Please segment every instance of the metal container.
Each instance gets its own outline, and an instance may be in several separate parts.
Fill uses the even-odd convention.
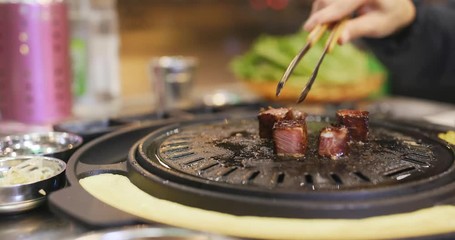
[[[0,138],[0,156],[37,155],[57,158],[66,162],[74,151],[83,143],[82,137],[78,135],[64,132],[45,132],[41,133],[31,133],[19,135],[12,135]]]
[[[138,225],[136,226],[132,226],[117,228],[113,228],[90,232],[74,238],[74,240],[84,240],[107,239],[111,239],[134,240],[140,239],[171,240],[228,240],[232,238],[205,233],[182,229],[178,228],[168,227],[154,227],[143,225]]]
[[[28,0],[8,1],[0,0],[0,110],[3,120],[9,120],[35,124],[52,123],[70,116],[72,108],[72,101],[69,46],[68,19],[66,3],[62,0]]]
[[[0,180],[6,178],[7,173],[11,168],[20,164],[28,163],[25,161],[31,160],[40,161],[43,167],[51,169],[53,173],[52,175],[44,179],[18,184],[10,184],[0,181],[0,213],[13,213],[20,212],[32,209],[42,204],[46,199],[47,194],[58,189],[59,189],[65,185],[65,179],[64,172],[66,168],[65,162],[59,159],[41,156],[17,156],[15,157],[0,157]]]
[[[191,105],[192,101],[191,97],[196,68],[197,68],[198,62],[197,58],[186,56],[164,56],[152,58],[150,63],[151,77],[151,81],[154,92],[155,104],[157,112],[165,113],[173,109],[185,108]]]

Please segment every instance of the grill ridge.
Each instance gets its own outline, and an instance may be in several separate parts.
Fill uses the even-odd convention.
[[[413,166],[404,166],[406,167],[397,168],[399,169],[394,169],[388,172],[384,173],[384,176],[390,177],[394,177],[401,174],[406,172],[410,172],[415,170],[417,169]]]
[[[260,171],[252,171],[248,172],[248,173],[243,176],[245,176],[243,180],[242,179],[242,184],[248,184],[253,182],[256,177],[260,174]]]
[[[280,184],[284,182],[286,174],[281,172],[280,174],[279,172],[276,182],[278,184]]]
[[[422,167],[430,167],[430,163],[425,161],[420,160],[413,158],[412,158],[408,156],[403,156],[405,157],[400,160],[415,164],[420,165]]]
[[[314,183],[313,176],[311,174],[307,173],[306,172],[304,176],[305,182],[306,184],[313,185]]]
[[[192,159],[184,163],[184,165],[188,166],[200,161],[205,160],[205,158],[201,157],[199,157],[195,159]]]
[[[222,174],[223,177],[226,177],[238,169],[237,167],[232,167],[234,168],[231,168],[227,171]]]
[[[204,172],[216,166],[219,166],[220,164],[216,162],[214,163],[210,163],[201,167],[199,170],[200,172]]]
[[[189,147],[190,143],[190,142],[186,140],[182,141],[183,140],[177,141],[177,140],[175,141],[171,141],[166,144],[165,147],[171,147],[183,145],[188,145]]]
[[[181,158],[185,158],[192,155],[195,155],[195,152],[189,151],[185,151],[187,152],[182,152],[177,154],[173,154],[168,157],[172,160],[176,160]]]
[[[286,175],[284,172],[279,171],[277,172],[276,172],[271,175],[270,184],[271,187],[276,186],[278,186],[284,183]]]
[[[351,173],[357,177],[361,180],[366,182],[370,182],[371,181],[366,175],[359,171],[354,171],[356,172]]]
[[[343,182],[339,175],[335,173],[330,173],[330,176],[333,181],[336,185],[342,185],[343,183]]]
[[[164,146],[162,150],[163,153],[168,154],[172,153],[185,152],[189,150],[190,148],[190,146],[186,145],[175,145],[177,146],[167,147],[169,146]]]

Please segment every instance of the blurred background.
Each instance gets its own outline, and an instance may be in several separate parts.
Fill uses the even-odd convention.
[[[219,0],[215,1],[207,0],[154,0],[150,1],[138,0],[118,0],[118,10],[121,45],[120,50],[122,89],[122,94],[127,97],[139,94],[147,94],[150,86],[146,69],[150,57],[164,55],[189,55],[198,57],[200,61],[196,81],[216,82],[220,84],[236,82],[236,79],[229,67],[230,61],[236,56],[245,52],[256,38],[263,34],[272,34],[281,35],[293,33],[299,30],[308,15],[308,11],[312,1],[304,0]]]
[[[201,93],[200,91],[226,90],[232,87],[243,90],[238,78],[233,72],[230,65],[234,58],[245,53],[260,35],[286,35],[298,32],[309,13],[312,1],[306,0],[156,0],[149,1],[141,0],[78,0],[69,2],[71,41],[71,52],[73,64],[73,89],[75,97],[75,113],[80,116],[109,115],[115,114],[121,108],[131,112],[153,110],[144,106],[141,102],[153,100],[154,89],[151,80],[150,62],[153,57],[182,55],[196,57],[199,63],[194,78],[194,86],[198,86],[199,96],[210,92]],[[91,107],[94,103],[99,104],[107,103],[99,110],[93,112]],[[239,93],[246,98],[255,98],[254,93]]]
[[[17,1],[0,1],[4,14],[0,14],[0,23],[16,22],[13,17],[19,17],[26,21],[36,21],[19,11],[19,16],[15,16],[4,6],[16,4],[40,8],[37,12],[45,22],[48,16],[55,18],[51,21],[56,27],[59,22],[68,23],[68,33],[71,62],[70,78],[71,84],[73,115],[65,117],[91,118],[142,113],[156,110],[158,90],[150,64],[152,58],[163,56],[191,56],[198,60],[192,88],[182,87],[179,91],[194,90],[191,94],[197,98],[196,105],[207,97],[223,90],[233,102],[266,100],[279,101],[274,95],[275,85],[293,57],[305,41],[305,35],[297,35],[309,14],[313,0],[307,0],[97,0],[30,0]],[[323,102],[355,101],[370,96],[384,96],[389,92],[386,71],[371,55],[357,52],[351,48],[344,46],[335,48],[334,52],[326,57],[315,85],[309,95],[320,96],[317,100]],[[282,95],[289,91],[295,91],[287,100],[294,102],[322,50],[323,40],[320,45],[308,54],[308,62],[304,59],[293,76],[299,76],[300,80],[290,80]],[[11,40],[17,42],[15,33],[3,32],[7,41],[3,41],[0,32],[0,60],[4,60],[14,53],[7,47]],[[46,13],[46,3],[67,4],[68,16]],[[34,94],[54,95],[63,94],[44,91],[36,88],[31,96],[24,96],[20,100],[30,104]],[[8,95],[0,93],[0,107],[22,111],[8,106]],[[8,72],[0,76],[0,83],[15,79],[7,77]],[[22,71],[19,65],[10,73],[16,76]],[[330,86],[340,86],[352,80],[351,84],[338,89]],[[30,40],[22,37],[26,35],[19,35],[20,42]],[[56,119],[48,119],[47,123],[55,123]],[[47,57],[36,55],[35,60]],[[23,89],[23,85],[17,85],[17,89]],[[61,36],[64,32],[59,35],[54,32],[52,36]],[[39,107],[47,105],[44,100]],[[247,56],[236,62],[241,56]],[[4,92],[11,91],[3,87]]]

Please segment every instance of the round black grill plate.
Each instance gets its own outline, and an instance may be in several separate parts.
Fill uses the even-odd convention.
[[[276,216],[287,217],[360,217],[408,211],[430,206],[447,198],[453,189],[452,183],[455,179],[453,150],[441,141],[428,136],[423,132],[384,122],[371,121],[369,141],[363,144],[352,144],[349,156],[336,160],[320,157],[317,153],[317,140],[320,129],[330,124],[331,119],[312,116],[307,121],[310,138],[308,152],[304,158],[280,158],[273,153],[273,141],[259,138],[257,121],[253,119],[214,121],[171,126],[154,132],[145,138],[130,152],[129,163],[130,179],[138,186],[152,195],[196,207],[242,215]]]

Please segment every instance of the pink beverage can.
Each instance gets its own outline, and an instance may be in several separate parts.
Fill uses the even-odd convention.
[[[69,48],[69,23],[66,2],[62,0],[23,0],[21,1],[0,1],[0,111],[2,120],[36,124],[50,124],[69,117],[72,113],[71,68]]]

